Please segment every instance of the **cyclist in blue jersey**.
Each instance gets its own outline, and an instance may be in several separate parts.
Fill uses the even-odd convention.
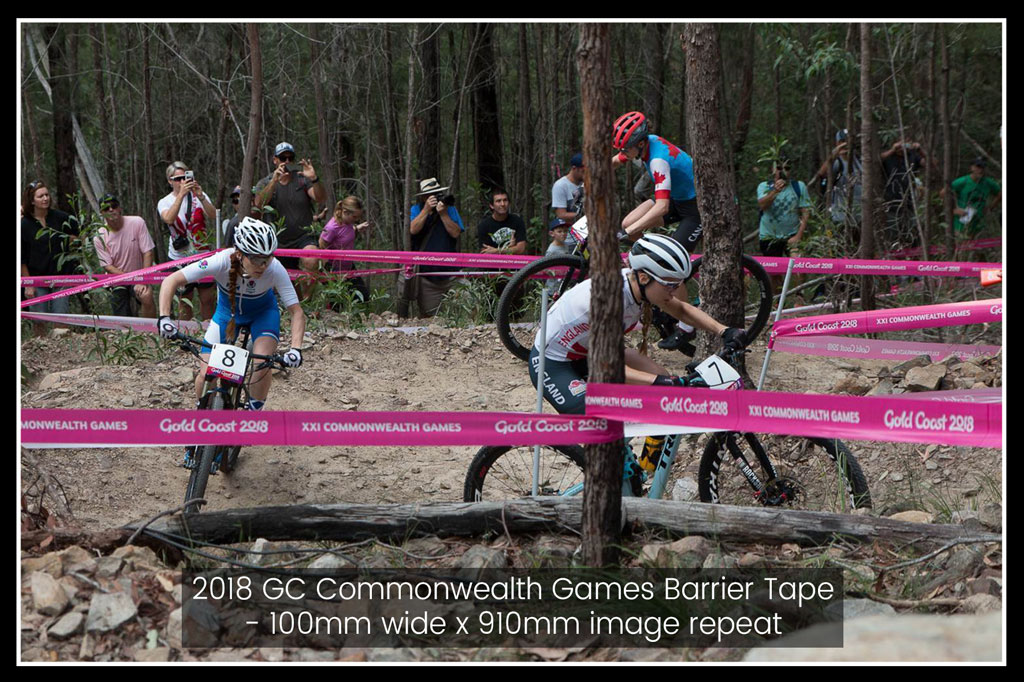
[[[650,229],[678,223],[672,237],[689,252],[694,252],[702,236],[702,227],[697,204],[692,157],[664,138],[649,133],[649,126],[643,113],[636,111],[622,115],[613,124],[613,147],[621,152],[612,158],[613,169],[638,158],[642,161],[654,184],[654,199],[643,202],[623,219],[621,228],[633,242]],[[688,349],[695,334],[693,327],[684,323],[674,326],[667,314],[656,315],[656,325],[667,337],[657,344],[664,349]],[[685,285],[676,292],[675,297],[685,301],[687,294]]]
[[[234,341],[236,325],[248,325],[253,339],[252,353],[271,355],[277,353],[280,331],[280,318],[277,295],[291,316],[291,347],[283,356],[284,365],[298,368],[302,363],[301,345],[304,337],[305,317],[294,287],[284,266],[273,257],[278,245],[276,233],[270,225],[250,217],[244,217],[234,233],[234,248],[225,249],[208,258],[190,264],[164,278],[160,288],[158,331],[164,338],[173,339],[178,329],[170,314],[176,288],[208,276],[215,278],[218,291],[217,307],[204,338],[209,345]],[[271,374],[268,367],[255,374],[250,385],[251,400],[246,409],[261,410],[270,390]],[[196,396],[201,398],[209,355],[209,349],[202,356],[204,361],[196,378]]]

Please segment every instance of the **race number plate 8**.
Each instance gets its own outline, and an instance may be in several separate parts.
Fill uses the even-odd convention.
[[[238,384],[243,383],[248,360],[248,351],[235,345],[227,344],[214,344],[209,358],[207,375],[218,376],[227,381]]]
[[[701,376],[710,388],[720,390],[727,390],[739,388],[741,384],[741,378],[734,368],[716,355],[711,355],[695,368],[697,373]]]

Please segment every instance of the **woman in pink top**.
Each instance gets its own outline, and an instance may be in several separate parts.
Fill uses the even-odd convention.
[[[352,249],[356,236],[366,230],[370,226],[369,222],[359,222],[363,216],[363,204],[356,196],[349,196],[338,202],[335,208],[334,215],[324,228],[319,238],[319,249],[346,250]],[[354,286],[364,302],[369,302],[369,290],[362,278],[358,277],[352,277],[347,280]],[[335,272],[345,271],[354,269],[353,261],[330,260],[330,269]]]

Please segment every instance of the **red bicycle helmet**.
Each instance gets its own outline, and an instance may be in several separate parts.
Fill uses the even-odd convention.
[[[623,115],[616,120],[613,126],[613,148],[621,150],[632,147],[645,139],[648,134],[648,126],[644,114],[638,111],[634,111]]]

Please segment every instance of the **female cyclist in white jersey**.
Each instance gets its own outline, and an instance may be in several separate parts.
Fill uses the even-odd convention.
[[[721,336],[726,344],[742,348],[746,342],[745,333],[742,329],[726,327],[696,307],[673,297],[673,293],[690,274],[690,257],[684,248],[672,238],[658,234],[642,236],[632,247],[628,258],[630,267],[622,270],[623,330],[628,330],[640,321],[643,303],[657,306],[677,319]],[[584,413],[587,370],[586,360],[589,352],[591,280],[588,279],[565,293],[549,311],[546,339],[538,333],[530,357],[529,369],[533,385],[537,385],[540,353],[545,352],[545,370],[544,393],[547,400],[560,413]],[[677,376],[669,375],[667,370],[635,349],[627,348],[625,352],[625,378],[627,384],[681,386],[683,381]]]
[[[209,344],[230,342],[235,338],[237,325],[249,325],[255,354],[268,355],[276,354],[280,332],[280,316],[275,291],[291,316],[291,348],[283,356],[285,365],[298,368],[302,363],[301,347],[305,329],[305,316],[286,270],[273,256],[278,244],[276,235],[271,225],[247,216],[238,225],[234,238],[235,247],[223,250],[209,258],[194,262],[166,277],[160,287],[158,330],[163,338],[174,339],[178,327],[170,315],[174,293],[179,286],[210,276],[214,277],[218,290],[217,308],[204,337]],[[261,410],[271,387],[271,373],[269,367],[255,374],[250,385],[251,399],[247,409]],[[209,350],[201,355],[204,361],[196,378],[196,397],[201,398]]]

